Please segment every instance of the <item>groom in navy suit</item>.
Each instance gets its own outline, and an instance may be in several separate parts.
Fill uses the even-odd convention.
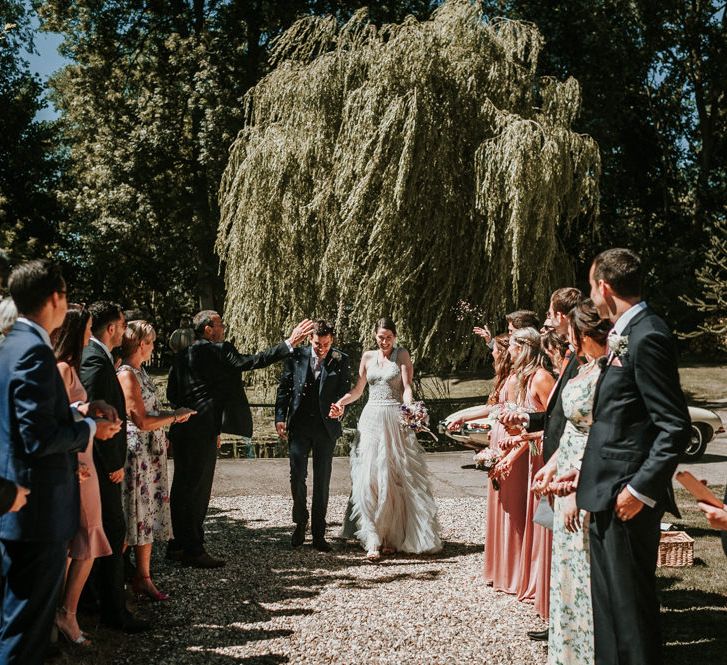
[[[293,501],[293,520],[296,525],[291,541],[294,548],[303,544],[308,520],[306,479],[309,453],[313,453],[312,537],[314,547],[321,551],[330,551],[331,547],[325,539],[326,521],[333,453],[336,441],[342,434],[340,421],[329,417],[330,406],[348,392],[350,385],[350,369],[348,356],[332,346],[335,332],[332,323],[318,319],[311,337],[311,346],[296,348],[291,356],[286,360],[279,384],[276,402],[276,431],[281,438],[289,437],[290,478]]]
[[[0,347],[0,476],[29,489],[27,504],[21,510],[0,516],[0,555],[2,559],[2,610],[0,618],[0,663],[42,664],[48,646],[52,622],[64,573],[68,542],[78,529],[80,508],[76,453],[86,447],[92,434],[107,438],[119,430],[116,411],[103,404],[78,405],[74,410],[69,404],[65,386],[58,371],[49,335],[62,324],[67,310],[66,286],[59,268],[47,261],[34,261],[18,266],[11,274],[8,287],[21,315]],[[83,417],[83,413],[107,416],[106,421]]]

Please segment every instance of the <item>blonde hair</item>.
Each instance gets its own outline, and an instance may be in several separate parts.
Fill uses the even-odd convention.
[[[529,382],[539,369],[546,369],[546,358],[541,348],[540,334],[535,328],[525,327],[514,331],[510,339],[518,347],[519,351],[513,363],[513,371],[516,385],[515,400],[520,406],[525,403]]]
[[[141,343],[145,341],[154,341],[156,338],[156,333],[151,324],[143,320],[136,320],[128,322],[122,339],[121,348],[123,358],[127,358],[137,351]]]

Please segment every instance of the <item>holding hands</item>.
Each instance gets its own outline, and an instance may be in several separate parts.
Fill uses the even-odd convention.
[[[341,405],[338,403],[332,403],[330,409],[329,414],[329,418],[337,419],[341,419],[345,412],[345,406]]]
[[[8,512],[17,512],[26,505],[28,495],[30,494],[30,490],[28,488],[18,485],[17,484],[17,489],[15,499]]]
[[[183,423],[187,421],[193,415],[194,415],[198,412],[192,409],[186,407],[182,407],[177,409],[173,412],[175,418],[174,423]]]

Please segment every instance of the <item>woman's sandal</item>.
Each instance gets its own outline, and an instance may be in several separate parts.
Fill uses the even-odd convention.
[[[60,635],[69,643],[75,646],[85,648],[91,647],[92,643],[79,628],[79,637],[73,638],[59,623],[56,616],[55,624]],[[68,610],[64,607],[62,607],[57,610],[57,615],[68,616],[75,616],[76,613]]]

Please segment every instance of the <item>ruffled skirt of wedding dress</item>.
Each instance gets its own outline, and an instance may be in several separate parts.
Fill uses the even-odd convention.
[[[357,437],[351,452],[352,495],[351,500],[351,520],[357,527],[355,535],[368,551],[384,547],[410,553],[435,553],[442,549],[436,505],[433,498],[423,449],[412,432],[404,430],[399,423],[399,402],[368,402],[363,411],[359,423]]]

